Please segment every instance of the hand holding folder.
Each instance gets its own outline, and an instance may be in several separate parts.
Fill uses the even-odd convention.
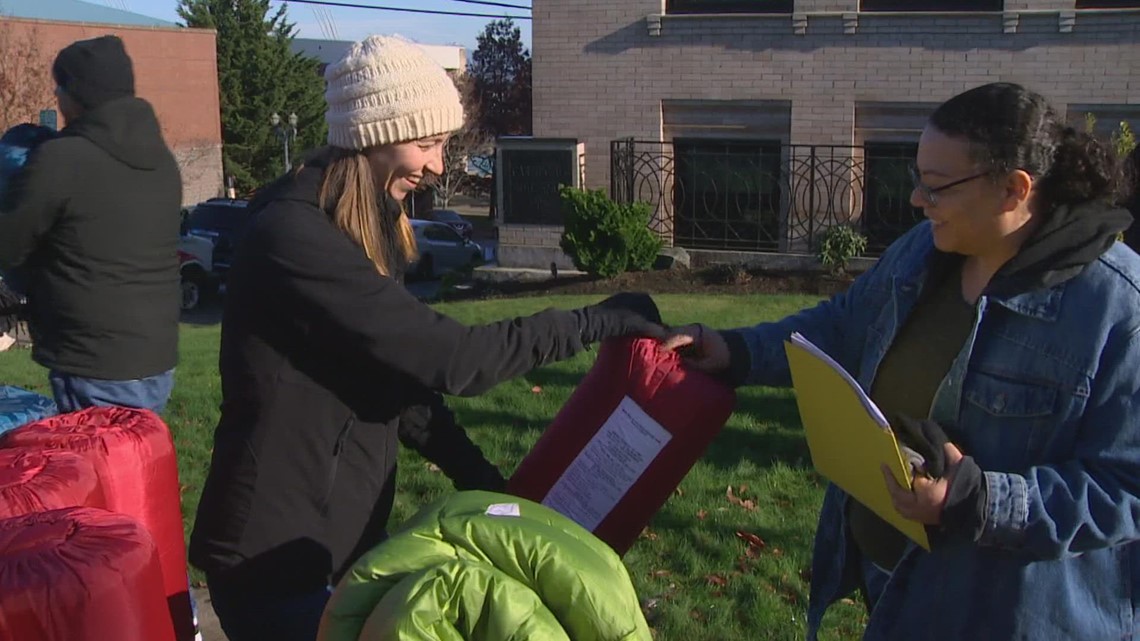
[[[814,467],[825,477],[925,549],[930,549],[924,524],[904,518],[895,510],[881,471],[882,466],[889,468],[900,485],[910,489],[912,482],[909,466],[905,463],[897,441],[885,417],[851,375],[833,359],[800,334],[794,332],[785,346],[798,405]]]

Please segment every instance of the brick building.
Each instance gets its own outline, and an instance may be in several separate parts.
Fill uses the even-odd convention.
[[[967,88],[992,81],[1015,81],[1041,92],[1076,121],[1093,112],[1103,130],[1124,120],[1140,126],[1140,2],[1115,0],[587,0],[533,0],[534,136],[576,139],[585,143],[587,187],[609,187],[616,198],[650,201],[655,207],[654,227],[676,245],[701,249],[805,253],[822,230],[838,222],[857,221],[879,249],[912,224],[919,214],[910,207],[907,169],[927,115],[938,103]],[[501,229],[502,244],[556,246],[560,227],[515,225]]]
[[[45,119],[54,119],[55,102],[49,68],[59,50],[77,40],[113,34],[122,38],[134,64],[137,94],[154,105],[166,140],[180,162],[184,186],[183,201],[188,205],[222,194],[220,102],[216,61],[216,34],[213,30],[190,29],[146,16],[77,0],[4,0],[0,6],[0,54],[6,62],[0,74],[0,125],[6,127],[19,122],[36,121],[43,110]]]

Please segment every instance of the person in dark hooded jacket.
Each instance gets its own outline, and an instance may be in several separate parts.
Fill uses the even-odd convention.
[[[421,182],[444,173],[443,151],[449,136],[464,125],[463,107],[453,80],[419,46],[399,37],[372,36],[353,46],[326,71],[328,144],[260,193],[250,205],[252,221],[228,275],[219,364],[222,387],[221,414],[189,548],[189,561],[205,572],[214,610],[230,640],[314,641],[331,588],[362,555],[385,540],[396,492],[398,450],[401,441],[434,462],[460,487],[501,487],[502,477],[468,439],[439,394],[472,396],[538,367],[579,354],[588,345],[619,336],[664,336],[659,312],[649,296],[627,293],[575,310],[548,309],[533,315],[473,326],[463,325],[417,300],[401,285],[399,276],[416,255],[415,237],[402,203]]]
[[[62,412],[95,405],[120,405],[162,411],[170,394],[177,357],[179,306],[178,240],[182,186],[178,164],[163,138],[155,112],[148,102],[136,96],[132,62],[119,38],[106,36],[72,43],[58,54],[52,69],[60,111],[68,124],[58,136],[38,146],[0,199],[0,272],[19,268],[27,290],[29,324],[34,344],[32,358],[49,370],[53,393]]]

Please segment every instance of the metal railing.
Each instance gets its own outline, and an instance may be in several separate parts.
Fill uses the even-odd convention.
[[[877,254],[923,218],[920,210],[910,205],[911,183],[908,168],[914,157],[914,145],[891,143],[850,146],[795,145],[761,141],[713,141],[696,139],[668,142],[625,139],[611,142],[611,197],[621,202],[643,201],[653,206],[652,229],[675,245],[687,248],[813,254],[823,233],[833,225],[852,224],[868,237],[868,254]]]

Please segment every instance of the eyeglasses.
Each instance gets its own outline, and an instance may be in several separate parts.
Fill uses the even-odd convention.
[[[912,164],[909,168],[910,175],[913,183],[914,189],[917,190],[924,200],[933,206],[937,206],[938,200],[936,194],[943,191],[951,188],[974,180],[989,174],[989,172],[983,172],[971,175],[961,179],[936,187],[931,187],[923,183],[916,166]]]

